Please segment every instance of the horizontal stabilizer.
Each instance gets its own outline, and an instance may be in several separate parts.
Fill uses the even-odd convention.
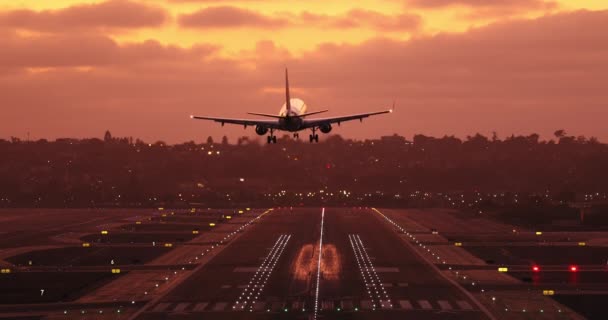
[[[259,113],[254,113],[248,112],[248,114],[253,115],[261,116],[266,117],[275,118],[279,119],[284,118],[283,116],[267,114]]]
[[[304,117],[317,114],[324,113],[330,110],[321,110],[323,111],[318,111],[302,114],[296,116],[299,117]]]

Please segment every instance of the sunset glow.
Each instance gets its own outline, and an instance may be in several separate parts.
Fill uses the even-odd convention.
[[[339,133],[354,138],[394,134],[469,135],[479,132],[488,135],[495,131],[501,136],[537,132],[547,139],[558,129],[608,140],[608,128],[600,122],[607,114],[608,95],[603,84],[608,81],[608,46],[605,41],[608,30],[608,4],[604,1],[499,0],[495,1],[451,0],[360,1],[355,4],[342,1],[280,1],[122,0],[94,1],[74,0],[40,1],[30,0],[14,1],[0,0],[0,31],[3,43],[0,55],[0,92],[3,110],[0,137],[43,138],[100,136],[107,128],[117,135],[177,142],[226,134],[230,137],[255,134],[238,128],[222,128],[213,124],[192,123],[189,114],[201,114],[245,117],[248,111],[276,114],[284,102],[282,76],[283,68],[290,68],[292,96],[305,100],[310,111],[329,109],[333,115],[389,108],[395,99],[398,111],[386,118],[370,120],[368,125],[348,124]]]

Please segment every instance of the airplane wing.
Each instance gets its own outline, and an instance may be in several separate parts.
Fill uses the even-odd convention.
[[[325,124],[339,123],[354,120],[361,120],[368,117],[383,114],[390,113],[394,110],[389,110],[375,112],[356,114],[343,116],[322,118],[312,119],[303,119],[303,128],[310,128],[319,126]]]
[[[262,125],[266,127],[275,129],[279,127],[279,122],[276,120],[270,120],[262,119],[258,120],[254,119],[247,119],[225,118],[212,117],[200,116],[191,116],[192,119],[203,120],[208,120],[217,122],[222,124],[222,126],[225,124],[233,124],[247,126],[251,126]]]

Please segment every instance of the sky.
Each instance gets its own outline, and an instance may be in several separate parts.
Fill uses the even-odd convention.
[[[380,0],[376,1],[298,0],[99,0],[0,0],[0,139],[18,138],[101,137],[107,129],[115,136],[130,136],[148,141],[183,142],[227,135],[232,142],[242,135],[255,136],[254,129],[190,120],[190,114],[244,118],[247,112],[277,113],[284,102],[283,71],[289,67],[292,96],[305,100],[309,111],[330,109],[329,116],[388,109],[395,101],[395,113],[343,124],[331,133],[357,139],[374,138],[395,133],[409,137],[415,134],[467,136],[477,134],[505,136],[538,133],[545,139],[552,139],[554,130],[563,129],[570,135],[594,136],[608,143],[608,3],[604,0]]]

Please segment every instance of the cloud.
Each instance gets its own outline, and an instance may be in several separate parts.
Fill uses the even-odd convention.
[[[425,8],[440,8],[452,6],[485,7],[513,7],[531,9],[548,9],[553,8],[557,5],[555,1],[535,0],[407,0],[407,4],[414,7]]]
[[[178,19],[180,26],[192,28],[226,28],[245,27],[268,28],[277,28],[286,26],[290,23],[284,19],[267,16],[250,10],[228,6],[222,6],[218,7],[211,7],[199,10],[193,13],[181,15]]]
[[[412,31],[418,29],[422,24],[422,19],[419,15],[403,13],[396,15],[388,15],[374,11],[359,9],[353,9],[342,15],[331,16],[327,15],[321,15],[308,12],[302,12],[298,17],[302,23],[309,25],[311,24],[324,27],[343,29],[368,27],[375,30],[382,31]]]
[[[257,12],[230,6],[212,7],[200,10],[191,14],[186,14],[179,17],[180,26],[195,28],[234,28],[243,27],[266,28],[270,29],[301,26],[323,28],[343,29],[368,27],[380,31],[412,31],[418,29],[422,23],[422,19],[419,15],[402,13],[397,15],[388,15],[370,10],[354,9],[340,15],[327,15],[304,11],[298,14],[284,12],[271,15],[265,15]]]
[[[332,115],[336,115],[383,109],[397,100],[397,112],[385,117],[342,125],[336,132],[351,137],[363,138],[396,133],[409,135],[416,133],[469,135],[479,131],[486,134],[496,131],[501,135],[537,132],[548,137],[558,128],[572,133],[597,136],[604,141],[608,140],[608,129],[603,122],[608,116],[608,92],[604,89],[608,80],[608,11],[579,11],[542,17],[534,20],[512,20],[475,29],[463,33],[422,36],[406,41],[379,38],[355,45],[325,44],[300,56],[285,54],[284,49],[271,42],[261,42],[257,48],[258,56],[248,56],[237,59],[222,59],[201,48],[169,48],[153,43],[122,45],[95,38],[37,42],[15,34],[10,42],[20,44],[20,50],[0,51],[0,71],[18,62],[24,71],[0,73],[0,94],[3,98],[3,116],[0,122],[0,138],[31,131],[35,137],[80,136],[100,136],[108,128],[116,135],[130,135],[150,140],[161,139],[172,142],[194,139],[200,141],[211,135],[254,135],[253,130],[188,120],[191,113],[243,117],[246,111],[275,112],[283,102],[283,68],[288,65],[294,94],[305,100],[311,110],[329,108]],[[29,67],[57,66],[48,71],[31,72],[24,70]],[[72,67],[76,59],[84,59],[78,65],[94,65],[85,71]],[[69,58],[60,54],[77,50],[79,46],[88,49]],[[45,49],[48,57],[43,54],[27,56],[27,52]],[[40,43],[56,42],[54,47],[42,47]]]
[[[22,37],[12,34],[5,33],[1,40],[2,48],[0,52],[0,67],[11,68],[47,68],[70,67],[101,66],[122,65],[131,64],[136,65],[150,62],[167,61],[197,60],[208,56],[214,52],[216,48],[210,45],[198,46],[188,49],[162,45],[156,41],[151,40],[139,43],[129,43],[120,45],[110,38],[106,36],[94,34],[59,34]]]
[[[108,28],[124,29],[161,26],[168,18],[167,12],[163,9],[127,0],[112,0],[100,3],[76,5],[62,9],[38,11],[23,9],[0,12],[0,26],[13,28],[46,32],[71,31],[85,29]]]

